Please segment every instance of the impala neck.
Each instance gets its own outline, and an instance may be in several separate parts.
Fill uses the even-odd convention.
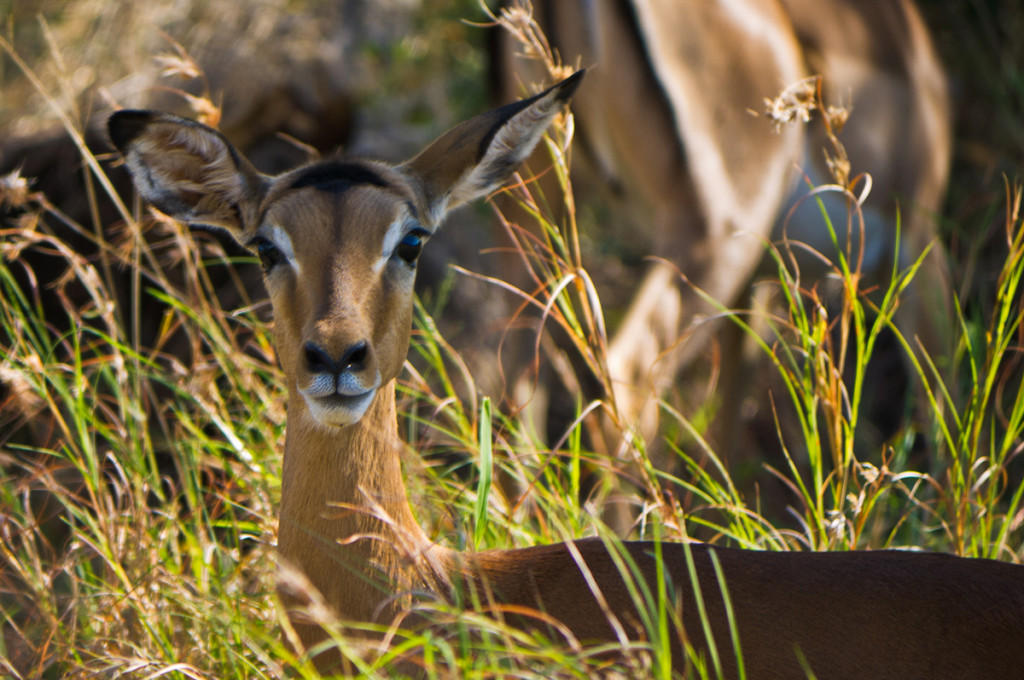
[[[411,591],[443,591],[449,557],[445,549],[432,544],[412,515],[398,460],[402,444],[397,433],[394,382],[382,386],[366,414],[354,425],[338,428],[324,426],[312,418],[302,397],[293,388],[290,392],[282,480],[279,552],[285,564],[299,570],[324,597],[342,621],[390,623],[392,618],[408,606]],[[310,599],[293,584],[285,584],[281,589],[286,605],[302,605]]]

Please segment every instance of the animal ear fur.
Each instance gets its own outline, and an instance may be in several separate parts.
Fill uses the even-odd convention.
[[[172,217],[194,226],[226,229],[240,242],[244,232],[254,228],[260,202],[269,180],[258,172],[219,132],[194,121],[168,114],[134,110],[122,110],[113,114],[107,123],[110,139],[123,156],[137,188],[145,200]]]
[[[585,72],[581,70],[538,95],[477,116],[450,130],[401,167],[421,185],[428,208],[438,221],[450,209],[491,192],[505,183],[532,152],[556,114],[562,110],[579,85]]]

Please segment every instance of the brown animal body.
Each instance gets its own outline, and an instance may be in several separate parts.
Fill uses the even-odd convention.
[[[704,353],[720,326],[704,321],[717,311],[696,289],[730,309],[748,305],[749,286],[763,264],[766,242],[790,241],[807,286],[831,273],[822,258],[836,259],[836,251],[817,202],[808,199],[807,177],[817,185],[835,182],[823,152],[833,152],[821,115],[815,114],[809,125],[776,125],[768,116],[752,117],[786,88],[809,76],[820,75],[825,105],[852,107],[850,116],[838,137],[847,151],[852,175],[871,174],[871,191],[861,205],[864,237],[848,196],[837,191],[819,194],[842,243],[852,216],[850,259],[864,273],[860,290],[886,289],[895,264],[906,269],[936,240],[938,214],[948,178],[951,152],[951,114],[945,74],[925,25],[911,0],[606,0],[534,0],[533,15],[564,63],[594,66],[588,85],[573,104],[581,151],[575,163],[584,185],[597,185],[599,193],[616,195],[624,234],[618,237],[636,255],[657,258],[636,281],[624,277],[607,282],[601,295],[628,299],[627,309],[610,342],[607,360],[623,422],[634,423],[650,443],[656,431],[657,402],[677,381],[680,373]],[[950,287],[945,259],[937,247],[924,261],[895,318],[912,346],[918,337],[934,359],[950,350]],[[504,99],[514,98],[527,85],[547,78],[537,59],[523,58],[506,34],[498,51]],[[739,414],[735,381],[747,374],[736,338],[725,342],[722,431],[734,435]],[[862,180],[852,188],[859,194],[867,184]]]
[[[297,588],[295,579],[283,579],[281,594],[305,646],[320,642],[325,634],[299,612],[316,590],[343,621],[389,624],[403,619],[417,592],[446,598],[462,588],[478,588],[482,599],[540,609],[583,642],[616,641],[606,612],[613,612],[627,638],[644,639],[639,617],[608,547],[599,540],[473,554],[459,553],[429,540],[413,516],[399,466],[400,441],[396,425],[395,384],[409,344],[416,259],[448,210],[493,190],[509,177],[580,84],[580,73],[536,97],[474,118],[447,133],[413,159],[396,166],[374,161],[326,161],[273,177],[261,175],[218,132],[188,120],[153,112],[121,111],[110,118],[109,131],[144,198],[184,222],[224,229],[260,255],[275,316],[275,333],[289,393],[279,529],[280,559],[305,577],[309,590]],[[682,631],[673,627],[674,663],[681,672],[687,664],[678,639],[684,636],[707,656],[710,646],[696,615],[694,583],[698,583],[725,677],[736,677],[737,669],[711,554],[722,564],[748,678],[803,677],[800,657],[821,678],[1010,677],[1024,668],[1024,568],[996,562],[908,552],[772,553],[688,545],[695,566],[691,577],[684,544],[661,544],[667,591],[682,610]],[[626,543],[624,548],[638,565],[640,578],[657,590],[656,543]]]

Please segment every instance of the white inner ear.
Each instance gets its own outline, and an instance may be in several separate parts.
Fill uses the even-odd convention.
[[[234,201],[241,199],[245,192],[244,183],[229,148],[222,139],[211,133],[186,127],[174,126],[169,139],[170,143],[185,150],[201,163],[203,173],[202,178],[202,191],[215,193],[227,200]]]
[[[509,178],[531,153],[561,107],[543,99],[519,113],[498,130],[491,141],[483,158],[460,180],[452,194],[451,205],[458,205],[488,193],[500,187]]]

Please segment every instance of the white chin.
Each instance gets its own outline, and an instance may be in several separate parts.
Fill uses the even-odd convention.
[[[325,398],[321,398],[303,395],[312,417],[323,425],[335,427],[342,427],[355,424],[365,415],[376,393],[376,388],[363,394],[355,396],[345,396],[335,395]]]

